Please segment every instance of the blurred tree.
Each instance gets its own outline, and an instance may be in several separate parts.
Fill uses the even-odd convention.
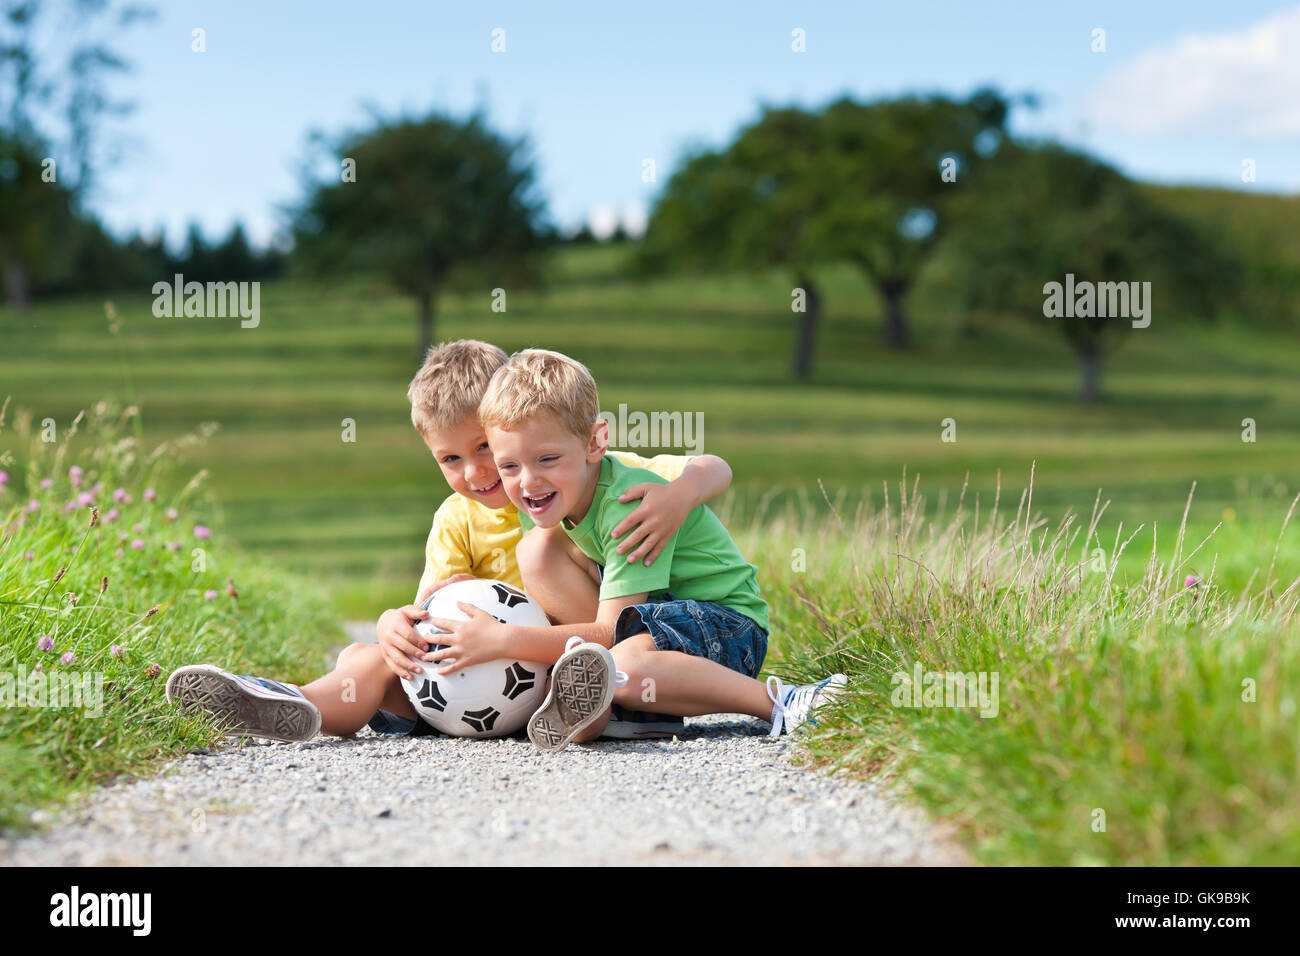
[[[132,104],[109,96],[109,76],[126,72],[130,66],[106,42],[105,37],[117,38],[125,28],[154,17],[152,8],[134,3],[118,4],[110,0],[0,0],[0,75],[8,78],[0,86],[0,112],[5,113],[7,129],[23,138],[39,134],[67,158],[61,165],[60,179],[80,200],[89,191],[100,142],[103,118],[130,112]]]
[[[638,262],[646,272],[668,268],[789,268],[805,298],[793,363],[796,375],[806,376],[810,371],[821,298],[813,284],[813,266],[845,258],[860,267],[885,301],[885,342],[892,347],[906,346],[909,337],[903,302],[925,260],[950,227],[953,202],[967,187],[986,157],[996,151],[1004,136],[1009,103],[993,90],[981,90],[963,102],[941,97],[912,97],[862,104],[843,97],[817,114],[795,108],[767,109],[722,152],[702,151],[688,157],[669,182],[653,211]]]
[[[198,223],[192,221],[188,227],[181,257],[175,261],[174,271],[183,274],[188,281],[208,282],[226,278],[217,272],[213,250],[206,241]]]
[[[1071,316],[1049,317],[1044,312],[1052,281],[1065,286],[1068,273],[1075,283],[1150,282],[1155,311],[1147,316],[1154,322],[1213,318],[1235,302],[1241,291],[1241,265],[1232,254],[1175,214],[1156,204],[1144,190],[1104,163],[1061,146],[1008,144],[979,190],[963,196],[960,224],[953,238],[960,269],[958,281],[967,308],[995,310],[1053,326],[1067,339],[1081,362],[1080,402],[1093,405],[1098,399],[1102,358],[1119,342],[1140,331],[1128,318],[1096,315],[1079,317],[1080,308],[1070,307]]]
[[[242,224],[236,223],[225,240],[211,251],[215,275],[237,281],[254,278],[258,270],[256,258],[249,246]]]
[[[38,141],[0,132],[0,263],[6,304],[21,308],[28,303],[33,286],[57,277],[66,265],[63,258],[74,222],[73,199],[70,191],[56,182],[44,182],[41,176],[46,149]]]
[[[378,119],[373,130],[343,135],[333,147],[340,182],[317,181],[300,207],[294,211],[295,261],[309,272],[326,275],[342,268],[375,269],[417,302],[421,358],[433,343],[435,299],[443,287],[460,282],[500,286],[540,282],[539,254],[552,237],[542,220],[543,204],[533,193],[535,170],[523,140],[511,142],[489,130],[478,111],[462,122],[437,114],[394,122]]]
[[[50,239],[56,220],[49,217],[56,207],[66,207],[68,216],[79,216],[92,183],[94,163],[100,159],[103,118],[128,112],[131,104],[109,97],[109,76],[126,71],[127,65],[103,40],[153,15],[149,8],[132,4],[117,5],[111,0],[66,0],[60,4],[41,0],[0,0],[0,132],[7,144],[10,174],[36,177],[17,186],[10,179],[4,188],[12,205],[7,211],[4,244],[4,278],[6,301],[24,305],[32,288],[53,280],[60,266],[67,270],[72,260],[66,245],[56,246]],[[35,153],[37,164],[16,157],[14,142]],[[59,228],[76,230],[66,218],[57,220]],[[41,189],[56,195],[41,197]]]

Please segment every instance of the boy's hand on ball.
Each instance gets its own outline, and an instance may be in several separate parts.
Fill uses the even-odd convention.
[[[476,605],[457,601],[457,607],[469,616],[469,620],[461,621],[430,617],[429,622],[449,633],[438,638],[445,646],[438,650],[423,654],[421,659],[434,663],[450,658],[455,660],[437,671],[440,675],[453,673],[465,667],[501,658],[507,656],[507,627]]]
[[[393,673],[402,678],[414,678],[420,675],[419,669],[414,668],[410,659],[420,657],[428,648],[428,643],[414,630],[414,623],[428,616],[428,611],[412,605],[401,608],[387,610],[379,619],[376,626],[377,638],[386,662]]]
[[[615,549],[621,554],[628,554],[627,561],[633,562],[643,559],[646,566],[650,566],[661,554],[665,545],[677,531],[689,515],[693,505],[685,491],[672,485],[647,482],[628,487],[618,498],[623,504],[640,498],[642,502],[611,530],[611,537],[616,539],[628,535]]]

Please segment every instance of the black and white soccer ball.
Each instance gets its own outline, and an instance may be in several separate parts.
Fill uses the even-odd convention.
[[[549,665],[542,663],[501,659],[474,665],[443,676],[436,672],[454,659],[434,662],[416,661],[423,671],[422,677],[402,679],[403,686],[417,713],[434,728],[449,735],[465,737],[494,737],[507,735],[521,729],[543,701]],[[546,626],[550,623],[544,611],[521,590],[503,582],[477,578],[444,586],[419,606],[429,609],[431,617],[462,621],[468,618],[457,606],[458,602],[473,604],[503,623],[530,626]],[[430,641],[430,651],[446,646],[436,643],[436,634],[448,633],[425,620],[417,623],[415,630]]]

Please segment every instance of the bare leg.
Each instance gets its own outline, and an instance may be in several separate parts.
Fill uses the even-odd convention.
[[[648,632],[628,637],[612,648],[616,667],[628,674],[629,679],[625,687],[615,689],[614,701],[621,706],[644,711],[692,716],[719,713],[740,713],[766,720],[771,716],[773,706],[765,684],[710,660],[676,651],[659,650]]]
[[[526,589],[531,597],[540,604],[555,624],[589,623],[597,619],[599,577],[595,563],[578,549],[561,529],[544,529],[535,527],[524,536],[516,547],[516,557]]]
[[[409,719],[419,719],[397,678],[387,666],[378,645],[355,643],[341,651],[334,670],[299,689],[322,713],[321,733],[338,736],[349,736],[365,725],[376,710],[382,709]]]

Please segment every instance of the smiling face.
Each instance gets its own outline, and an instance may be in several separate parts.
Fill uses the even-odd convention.
[[[504,508],[509,502],[501,482],[483,427],[474,414],[453,427],[430,432],[422,437],[452,489],[493,509]]]
[[[556,527],[563,520],[580,521],[590,507],[607,443],[607,423],[597,420],[587,441],[583,441],[551,414],[540,414],[511,429],[488,427],[488,436],[497,468],[508,498],[539,527]]]

